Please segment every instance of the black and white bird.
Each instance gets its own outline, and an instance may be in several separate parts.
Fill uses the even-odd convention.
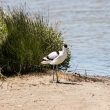
[[[45,57],[43,59],[41,63],[42,64],[48,64],[53,65],[53,67],[58,65],[62,63],[63,61],[64,63],[64,61],[67,57],[67,53],[68,49],[67,48],[67,44],[64,44],[62,50],[63,51],[57,51],[59,52],[56,51],[52,52]],[[57,82],[59,82],[58,77],[57,71],[56,74]],[[54,80],[54,71],[53,73],[53,82]]]

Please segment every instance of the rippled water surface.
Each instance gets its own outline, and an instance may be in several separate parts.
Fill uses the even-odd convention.
[[[58,29],[62,32],[65,42],[70,45],[69,47],[71,51],[72,57],[70,62],[70,66],[69,70],[74,71],[77,66],[77,71],[84,73],[85,68],[86,69],[88,74],[108,75],[110,75],[110,0],[1,0],[1,5],[6,8],[8,4],[11,7],[19,6],[20,5],[26,3],[30,10],[30,11],[34,13],[35,11],[40,12],[45,15],[45,14],[48,15],[50,23],[54,24],[54,23],[58,22]]]

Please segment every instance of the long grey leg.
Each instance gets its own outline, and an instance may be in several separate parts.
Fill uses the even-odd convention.
[[[53,64],[53,82],[54,80],[54,70],[55,66]]]
[[[56,67],[56,75],[57,81],[55,82],[59,83],[58,76],[58,64]]]

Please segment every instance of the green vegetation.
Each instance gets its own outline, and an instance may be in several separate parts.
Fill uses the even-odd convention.
[[[63,41],[61,35],[62,34],[58,32],[51,27],[48,26],[48,23],[46,23],[43,17],[44,16],[37,15],[34,20],[30,18],[29,13],[25,13],[23,9],[15,9],[7,15],[2,14],[2,9],[0,12],[1,16],[0,21],[0,40],[2,40],[2,42],[0,45],[0,65],[5,67],[4,74],[8,76],[11,75],[18,73],[24,73],[32,71],[38,71],[40,67],[41,69],[43,68],[41,64],[40,63],[43,57],[52,51],[56,50],[60,50],[62,47]],[[61,66],[61,67],[66,68],[68,67],[70,58],[70,52],[68,58]],[[6,38],[3,40],[1,39]]]
[[[7,30],[6,25],[2,17],[3,17],[3,12],[1,8],[0,9],[0,44],[1,44],[3,39],[5,38],[7,34]]]

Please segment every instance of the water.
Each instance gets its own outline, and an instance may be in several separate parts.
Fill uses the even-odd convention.
[[[55,24],[57,21],[58,27],[58,29],[62,32],[64,40],[68,44],[71,51],[72,57],[70,62],[70,66],[69,70],[74,71],[76,67],[78,72],[84,73],[85,68],[86,69],[88,74],[106,75],[110,75],[110,0],[44,0],[15,0],[1,0],[1,5],[6,8],[7,4],[11,7],[19,6],[24,3],[26,2],[27,5],[32,13],[37,12],[35,11],[40,12],[44,15],[48,16],[51,24]]]

